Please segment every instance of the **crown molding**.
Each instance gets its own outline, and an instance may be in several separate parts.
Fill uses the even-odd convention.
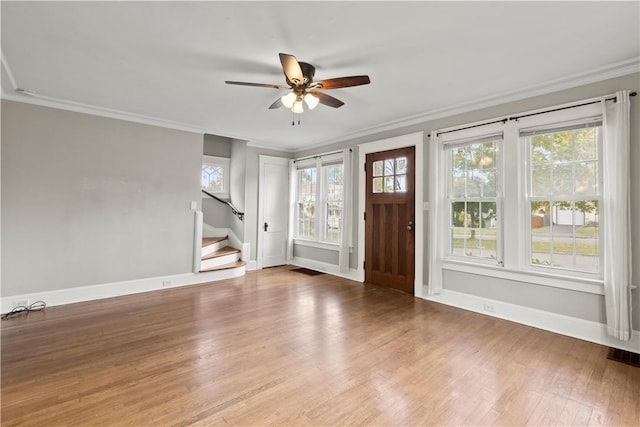
[[[63,100],[39,95],[32,95],[6,94],[3,89],[2,95],[2,99],[18,102],[53,108],[104,117],[128,121],[177,130],[201,134],[207,133],[205,129],[195,125],[170,121],[148,116],[140,115],[107,108],[99,107],[92,105]]]
[[[640,56],[592,70],[511,91],[507,91],[500,94],[442,108],[365,128],[331,139],[320,141],[315,141],[300,147],[291,148],[253,141],[249,141],[247,145],[251,147],[269,149],[287,152],[295,152],[342,142],[353,139],[413,125],[455,115],[547,94],[630,74],[640,72]],[[2,88],[0,92],[0,98],[9,100],[99,116],[123,120],[195,133],[211,133],[215,131],[194,124],[175,122],[154,117],[146,116],[108,108],[39,95],[9,94]],[[2,66],[5,70],[14,90],[18,88],[4,54],[0,52]]]
[[[353,139],[426,122],[459,114],[482,109],[547,94],[640,72],[640,57],[633,58],[588,71],[530,86],[516,90],[503,92],[497,95],[481,98],[470,102],[462,103],[384,123],[355,131],[337,138],[314,143],[301,147],[297,151],[305,150],[311,148],[333,144]]]

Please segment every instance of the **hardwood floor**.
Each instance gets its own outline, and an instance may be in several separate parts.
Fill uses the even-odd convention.
[[[103,425],[113,426],[224,425],[640,425],[640,369],[607,359],[606,347],[415,298],[406,294],[325,275],[307,275],[288,267],[279,267],[220,282],[49,308],[2,321],[2,426]]]

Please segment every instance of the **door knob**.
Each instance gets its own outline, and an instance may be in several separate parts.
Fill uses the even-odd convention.
[[[265,222],[263,228],[264,226],[264,231],[266,232],[268,228],[268,224],[269,223]]]
[[[411,231],[412,229],[413,222],[411,221],[409,221],[407,226],[407,230]]]

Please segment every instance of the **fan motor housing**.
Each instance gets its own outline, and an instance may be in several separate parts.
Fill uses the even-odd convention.
[[[315,67],[308,63],[298,61],[304,78],[304,80],[300,86],[306,86],[313,82],[313,80],[315,73]],[[285,74],[287,84],[294,87],[297,85],[295,83],[290,81]]]

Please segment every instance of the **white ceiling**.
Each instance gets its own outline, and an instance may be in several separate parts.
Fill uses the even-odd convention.
[[[498,100],[513,99],[638,70],[640,51],[640,2],[179,2],[1,2],[2,26],[3,98],[21,99],[78,109],[88,108],[103,114],[136,116],[139,120],[165,122],[172,126],[246,140],[254,144],[293,151],[439,115],[457,108],[487,105]],[[225,80],[286,84],[277,53],[289,53],[316,66],[316,80],[360,74],[370,75],[371,85],[326,91],[346,103],[339,110],[322,105],[301,115],[301,126],[291,126],[292,113],[286,109],[268,110],[268,106],[284,93],[275,89],[225,85]],[[17,94],[16,87],[35,92],[36,97]]]

